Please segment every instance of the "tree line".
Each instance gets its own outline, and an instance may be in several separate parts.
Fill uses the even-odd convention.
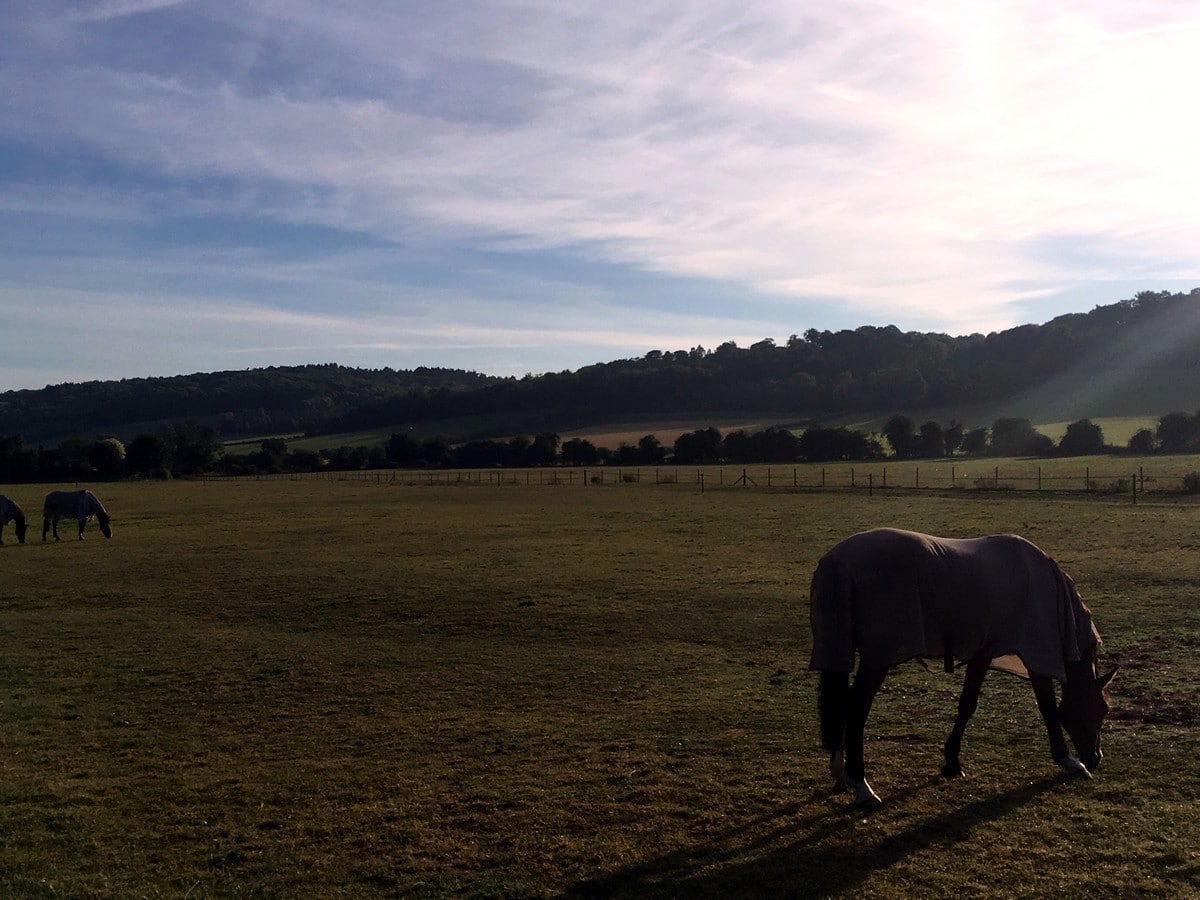
[[[730,340],[712,349],[653,350],[640,357],[594,364],[577,370],[503,378],[454,369],[368,370],[329,364],[60,385],[0,393],[0,434],[21,434],[33,442],[56,441],[71,433],[111,435],[130,442],[152,422],[201,422],[214,428],[223,440],[272,434],[334,434],[451,419],[487,420],[467,427],[481,430],[451,435],[457,444],[477,436],[564,430],[621,417],[713,417],[713,411],[731,410],[811,419],[878,409],[964,408],[1003,400],[1042,385],[1085,360],[1102,372],[1132,335],[1172,335],[1172,348],[1135,377],[1156,383],[1158,409],[1191,405],[1187,397],[1163,399],[1162,393],[1187,382],[1200,347],[1200,290],[1187,293],[1147,292],[1085,313],[1062,315],[1042,325],[1024,325],[995,333],[960,336],[902,331],[894,325],[835,331],[810,329],[779,344],[768,338],[743,348]],[[1140,384],[1130,383],[1121,390],[1136,392]]]
[[[810,426],[797,433],[787,428],[769,427],[755,431],[739,429],[724,433],[712,426],[681,434],[668,446],[652,433],[610,449],[583,438],[561,439],[557,433],[545,432],[499,440],[473,440],[455,443],[444,437],[417,439],[406,432],[394,432],[384,444],[314,450],[289,447],[282,437],[262,440],[255,449],[240,451],[223,445],[215,428],[193,423],[172,424],[155,433],[140,433],[128,445],[113,437],[90,441],[74,437],[54,447],[30,446],[19,436],[0,436],[0,483],[189,477],[204,474],[238,475],[396,468],[492,469],[497,468],[751,464],[857,461],[958,457],[1069,456],[1121,453],[1153,454],[1200,453],[1200,413],[1173,412],[1161,417],[1154,429],[1140,429],[1123,448],[1106,444],[1101,427],[1085,418],[1070,424],[1058,442],[1037,431],[1027,418],[997,418],[991,425],[968,428],[957,422],[943,424],[930,420],[919,425],[903,414],[892,415],[878,435],[844,427]]]

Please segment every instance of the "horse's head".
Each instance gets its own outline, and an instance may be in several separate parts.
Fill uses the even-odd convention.
[[[98,526],[105,538],[111,538],[112,534],[111,521],[111,517],[104,513],[97,512],[96,517]]]
[[[24,515],[17,515],[14,520],[14,529],[19,543],[24,545],[27,529],[27,523]]]
[[[1058,710],[1059,720],[1074,745],[1080,760],[1090,772],[1099,768],[1103,755],[1100,746],[1100,733],[1103,720],[1110,709],[1106,689],[1118,669],[1113,669],[1103,676],[1097,676],[1094,653],[1092,658],[1066,664],[1067,679],[1063,686],[1061,703]]]

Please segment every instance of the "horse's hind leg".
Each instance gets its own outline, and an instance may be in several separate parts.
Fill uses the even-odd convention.
[[[987,659],[975,658],[968,663],[955,722],[943,748],[945,762],[941,770],[941,775],[948,778],[964,776],[960,760],[961,744],[966,728],[977,708],[979,695],[991,661]]]
[[[865,779],[864,742],[864,730],[873,700],[887,674],[887,670],[860,665],[849,694],[846,736],[845,776],[855,794],[854,805],[871,807],[880,805],[881,801]]]

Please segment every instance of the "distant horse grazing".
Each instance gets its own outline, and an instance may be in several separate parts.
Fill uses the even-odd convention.
[[[84,540],[84,528],[87,521],[94,516],[104,537],[111,538],[112,534],[110,517],[99,500],[90,490],[78,491],[52,491],[46,497],[44,504],[43,542],[47,539],[47,534],[53,529],[54,540],[60,540],[57,527],[58,521],[62,518],[70,518],[78,521],[78,538]]]
[[[0,495],[0,543],[3,543],[2,536],[4,526],[10,521],[15,522],[14,529],[19,543],[24,544],[27,527],[25,516],[19,505],[5,496]]]
[[[855,806],[875,806],[881,802],[864,777],[863,731],[873,699],[891,667],[910,659],[941,659],[948,673],[958,658],[967,666],[955,724],[944,746],[943,777],[963,775],[959,758],[963,733],[974,710],[989,666],[1028,678],[1047,729],[1052,757],[1068,773],[1088,775],[1101,764],[1100,727],[1109,707],[1104,691],[1117,669],[1098,678],[1095,664],[1100,637],[1074,583],[1058,564],[1029,541],[1011,534],[968,539],[947,539],[894,529],[877,529],[854,535],[834,546],[819,562],[812,578],[810,601],[813,647],[810,668],[820,672],[818,699],[822,744],[830,754],[830,772],[839,788],[853,791]],[[1061,733],[1065,728],[1080,758],[1072,756]],[[1054,680],[1062,683],[1062,703],[1056,710]],[[856,651],[860,661],[852,687],[849,681]]]

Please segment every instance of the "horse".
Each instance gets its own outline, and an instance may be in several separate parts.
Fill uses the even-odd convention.
[[[1048,735],[1052,759],[1068,774],[1090,777],[1101,764],[1100,728],[1110,706],[1106,689],[1118,669],[1097,676],[1097,649],[1102,640],[1073,581],[1054,560],[1028,540],[1016,535],[994,535],[970,539],[949,539],[885,527],[852,535],[834,546],[821,558],[811,579],[810,604],[813,647],[809,669],[819,671],[818,704],[822,747],[829,752],[829,770],[837,789],[852,791],[854,806],[875,808],[882,802],[865,777],[863,733],[874,697],[891,667],[908,660],[940,659],[949,673],[957,660],[967,666],[955,721],[943,748],[942,777],[962,777],[960,754],[965,727],[976,710],[982,684],[990,667],[1029,679]],[[1055,680],[1062,684],[1062,702],[1056,709]],[[1065,728],[1079,757],[1072,755],[1062,735]],[[849,681],[856,651],[859,665],[852,686]]]
[[[4,543],[2,537],[4,525],[13,520],[15,533],[20,544],[24,544],[27,527],[26,519],[20,506],[14,501],[0,494],[0,544]]]
[[[111,518],[99,500],[91,491],[85,490],[76,491],[52,491],[46,496],[43,508],[44,519],[42,541],[47,540],[47,535],[53,528],[53,536],[56,541],[60,540],[57,526],[60,518],[72,518],[77,520],[79,541],[84,539],[84,528],[87,521],[94,516],[102,533],[106,539],[112,537]]]

